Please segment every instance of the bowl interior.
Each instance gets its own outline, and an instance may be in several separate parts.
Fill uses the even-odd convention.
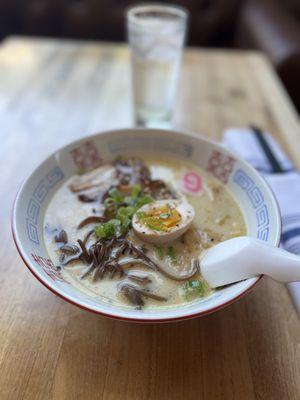
[[[48,288],[66,300],[89,310],[120,319],[151,321],[163,321],[180,319],[211,312],[233,301],[247,291],[257,282],[258,278],[249,279],[217,291],[209,297],[180,307],[153,311],[128,310],[108,305],[79,291],[69,284],[56,269],[49,257],[43,239],[43,222],[46,209],[54,193],[66,180],[79,171],[88,169],[110,161],[120,154],[141,155],[148,152],[167,158],[187,160],[209,171],[229,188],[243,211],[249,235],[278,246],[280,235],[280,217],[277,204],[271,191],[259,174],[247,163],[228,152],[223,146],[197,136],[172,131],[153,129],[126,129],[98,134],[75,142],[58,151],[42,163],[32,174],[22,186],[16,199],[13,216],[13,231],[16,244],[24,261],[34,275]]]

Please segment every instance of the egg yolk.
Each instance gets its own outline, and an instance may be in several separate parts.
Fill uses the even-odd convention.
[[[144,225],[153,230],[159,231],[163,231],[165,232],[170,230],[176,226],[181,220],[181,214],[175,209],[171,209],[168,205],[160,207],[154,207],[146,212],[138,212],[137,215],[139,219]]]

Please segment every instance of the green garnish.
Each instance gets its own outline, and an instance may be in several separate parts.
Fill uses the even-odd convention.
[[[185,296],[188,301],[190,301],[194,299],[203,297],[207,295],[210,290],[209,286],[205,281],[199,280],[191,280],[186,282],[183,286],[185,291]]]
[[[121,224],[120,220],[116,219],[112,219],[109,221],[101,224],[96,227],[95,228],[95,233],[98,238],[103,239],[109,239],[113,237],[114,236],[119,236],[121,232]]]
[[[109,197],[110,198],[106,198],[104,202],[105,207],[107,208],[111,206],[115,205],[116,202],[115,201],[113,198]]]
[[[117,210],[117,214],[116,217],[122,222],[123,220],[128,218],[131,219],[135,212],[135,211],[134,207],[130,206],[122,206]]]
[[[142,195],[138,197],[131,196],[127,196],[123,199],[124,203],[131,206],[135,208],[136,210],[140,208],[144,205],[149,203],[153,201],[152,197],[148,195]]]
[[[137,213],[137,216],[141,222],[149,228],[155,231],[162,232],[160,231],[166,232],[172,229],[176,226],[178,227],[181,219],[181,216],[177,210],[175,209],[172,210],[170,205],[168,204],[160,207],[155,207],[152,209],[150,208],[148,212],[141,212]]]
[[[115,202],[120,203],[123,201],[123,198],[117,188],[114,187],[109,190],[109,194],[110,198],[112,198]]]
[[[137,216],[139,220],[145,220],[143,219],[147,218],[147,213],[140,211],[138,213],[137,211]]]
[[[123,234],[129,229],[131,225],[131,221],[134,214],[135,210],[133,207],[129,206],[125,207],[120,207],[117,211],[117,213],[116,218],[120,221],[121,225],[121,233]]]
[[[159,259],[162,260],[164,256],[164,247],[161,245],[156,245],[155,248],[156,254]]]
[[[170,218],[171,214],[169,213],[162,213],[161,215],[160,213],[160,218],[165,219],[166,219]]]
[[[136,185],[138,184],[134,185],[132,189],[131,196],[136,198],[140,195],[142,190],[140,185]]]
[[[164,230],[164,228],[163,223],[159,221],[154,217],[148,217],[148,215],[144,221],[146,226],[151,229],[159,232]]]
[[[152,197],[143,193],[140,185],[134,185],[131,191],[131,195],[123,197],[115,186],[109,190],[109,197],[105,198],[104,205],[107,210],[109,207],[113,219],[99,225],[95,229],[95,233],[98,238],[103,239],[109,239],[115,236],[117,237],[126,233],[131,226],[132,217],[136,211],[144,205],[153,201]]]
[[[172,264],[175,264],[177,261],[177,257],[175,253],[174,247],[173,246],[169,246],[168,248],[168,252],[167,254],[170,259]]]

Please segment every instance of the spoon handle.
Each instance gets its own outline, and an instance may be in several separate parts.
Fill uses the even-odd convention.
[[[300,281],[300,257],[284,250],[280,248],[270,246],[263,243],[264,242],[257,241],[256,251],[258,251],[262,258],[258,260],[257,265],[258,269],[257,272],[270,276],[273,279],[282,282]]]
[[[200,261],[201,272],[204,278],[212,287],[216,287],[236,282],[263,274],[267,275],[275,280],[282,282],[300,281],[300,257],[290,253],[282,249],[269,245],[262,241],[249,237],[238,237],[223,242],[209,249]]]

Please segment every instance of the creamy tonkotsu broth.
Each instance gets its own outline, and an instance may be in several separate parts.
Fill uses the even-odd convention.
[[[153,309],[177,306],[201,299],[214,292],[201,277],[199,270],[199,261],[202,251],[226,239],[246,234],[246,227],[241,210],[227,188],[209,173],[191,164],[160,160],[146,156],[143,160],[130,157],[117,159],[114,163],[102,166],[83,175],[74,176],[60,188],[54,196],[46,212],[44,223],[44,238],[50,257],[66,279],[79,290],[104,302],[119,306],[142,309]],[[180,228],[184,218],[184,209],[191,210],[191,205],[194,209],[195,215],[183,234],[174,240],[164,243],[159,238]],[[154,236],[154,243],[142,240],[143,234],[136,236],[132,227],[132,218],[137,218],[144,228],[143,233],[150,231]],[[157,200],[168,200],[161,203]]]

